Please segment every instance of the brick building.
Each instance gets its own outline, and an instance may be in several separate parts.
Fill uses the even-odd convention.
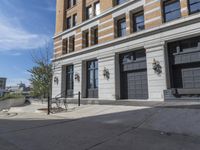
[[[64,93],[63,96],[69,97],[74,93],[81,92],[81,97],[86,99],[111,100],[125,99],[142,100],[156,100],[179,99],[200,99],[200,4],[200,0],[57,0],[56,23],[56,32],[54,38],[54,56],[53,60],[54,66],[53,93],[53,97],[60,93]]]

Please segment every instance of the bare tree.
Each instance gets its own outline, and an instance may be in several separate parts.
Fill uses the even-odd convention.
[[[52,57],[52,52],[51,45],[48,43],[46,43],[45,47],[40,49],[36,51],[36,50],[31,53],[32,59],[35,66],[29,70],[28,71],[31,75],[30,81],[32,86],[32,96],[36,97],[45,98],[49,97],[51,95],[52,83],[53,70],[52,65],[51,59]]]

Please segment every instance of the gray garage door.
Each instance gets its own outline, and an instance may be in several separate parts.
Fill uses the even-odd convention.
[[[189,89],[193,89],[198,88],[200,89],[200,68],[191,68],[189,69],[182,69],[182,76],[183,88]]]
[[[136,51],[124,54],[123,53],[120,57],[121,67],[121,98],[124,99],[147,99],[148,97],[148,87],[146,63],[146,57],[144,49],[139,51]]]

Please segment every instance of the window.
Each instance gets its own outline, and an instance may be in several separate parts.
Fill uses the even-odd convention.
[[[62,54],[67,54],[68,52],[68,39],[64,39],[63,42],[63,47]]]
[[[71,0],[67,0],[67,7],[68,9],[71,8]]]
[[[144,22],[144,16],[143,12],[140,12],[133,15],[133,31],[135,32],[139,31],[144,30],[145,27]]]
[[[85,13],[85,20],[91,19],[91,18],[100,14],[100,2],[98,2],[100,1],[96,2],[93,4],[87,7],[86,6]]]
[[[74,68],[73,70],[73,65],[69,66],[67,68],[67,74],[68,80],[66,81],[68,81],[67,85],[68,89],[73,89],[73,78],[74,70],[73,72]]]
[[[76,5],[77,4],[77,0],[73,0],[73,5]]]
[[[71,16],[67,18],[66,25],[66,29],[71,29],[69,28],[73,27],[77,25],[77,14],[74,14],[71,18]]]
[[[89,47],[89,31],[87,30],[88,31],[84,31],[83,34],[83,48]]]
[[[67,9],[68,9],[77,4],[77,0],[67,0]]]
[[[146,55],[145,50],[136,50],[138,51],[129,52],[122,55],[121,56],[122,64],[126,64],[138,61],[145,60],[146,59]]]
[[[87,8],[86,6],[86,20],[90,19],[91,17],[92,19],[92,6],[88,6]]]
[[[128,0],[116,0],[115,3],[117,5],[119,5],[127,1]]]
[[[72,35],[69,39],[69,52],[73,52],[75,49],[75,37],[73,36]]]
[[[198,48],[200,44],[200,37],[195,37],[190,39],[184,40],[183,40],[175,42],[169,44],[169,48],[172,53],[188,52],[189,51],[193,50],[194,53],[195,49],[198,50],[200,49]]]
[[[100,3],[98,2],[94,4],[94,16],[96,16],[100,14]]]
[[[73,97],[74,82],[74,66],[72,65],[68,66],[66,68],[66,97]]]
[[[74,14],[73,17],[73,26],[76,26],[77,24],[77,14]]]
[[[90,89],[94,89],[98,88],[98,61],[96,60],[92,60],[94,61],[89,61],[87,65],[88,69],[88,88]]]
[[[68,17],[67,19],[67,23],[66,28],[69,29],[71,28],[71,17]]]
[[[191,14],[195,13],[200,12],[200,0],[190,0],[188,1],[189,9],[189,13]]]
[[[95,27],[91,28],[91,45],[95,45],[98,44],[98,27]]]
[[[117,37],[122,37],[126,35],[126,19],[124,18],[117,20]]]
[[[169,1],[164,1],[163,6],[164,10],[163,14],[164,12],[164,21],[167,22],[177,19],[181,17],[180,6],[180,1],[178,0],[167,0]]]

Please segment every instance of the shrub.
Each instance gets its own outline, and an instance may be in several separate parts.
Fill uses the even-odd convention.
[[[14,99],[23,98],[25,97],[21,94],[11,93],[13,94],[6,94],[2,97],[0,97],[0,101],[6,100],[9,99]]]

